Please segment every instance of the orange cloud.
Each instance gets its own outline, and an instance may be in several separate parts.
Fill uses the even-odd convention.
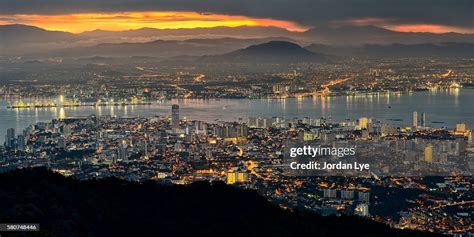
[[[385,28],[390,29],[395,31],[404,32],[422,32],[441,33],[455,32],[470,33],[474,33],[474,30],[467,29],[455,27],[445,26],[441,25],[421,24],[407,24],[403,25],[400,25],[388,26]]]
[[[146,27],[163,29],[192,28],[226,26],[230,27],[243,26],[274,26],[284,28],[293,31],[303,31],[308,29],[293,22],[271,19],[252,18],[243,16],[234,16],[214,14],[204,14],[193,12],[123,12],[121,13],[89,13],[61,15],[0,15],[0,24],[11,24],[18,23],[31,25],[50,30],[55,30],[66,31],[76,33],[98,29],[107,30],[123,30],[136,29]]]

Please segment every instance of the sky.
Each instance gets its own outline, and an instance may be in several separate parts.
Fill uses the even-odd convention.
[[[274,26],[284,28],[291,31],[302,31],[316,27],[335,27],[345,25],[373,25],[397,31],[410,32],[425,32],[442,33],[449,32],[474,33],[474,0],[152,0],[10,0],[0,0],[0,24],[23,24],[32,25],[51,30],[58,30],[76,33],[98,29],[107,30],[119,30],[136,29],[145,27],[158,28],[186,28],[228,26]]]

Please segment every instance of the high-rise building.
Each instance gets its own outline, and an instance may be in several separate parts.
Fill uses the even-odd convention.
[[[15,133],[14,128],[11,128],[7,129],[7,136],[10,138],[14,138],[15,137]]]
[[[71,134],[72,130],[70,125],[64,125],[62,131],[63,129],[63,134],[64,138],[68,139]]]
[[[366,117],[361,117],[359,120],[359,127],[362,129],[367,129],[367,126],[369,122],[369,119]]]
[[[248,120],[248,126],[252,128],[256,128],[257,126],[257,118],[253,117],[249,117]]]
[[[196,121],[195,124],[195,133],[198,135],[202,135],[206,136],[207,134],[207,126],[205,122],[203,121]]]
[[[467,125],[464,123],[460,123],[456,124],[455,132],[461,133],[465,133],[467,130]]]
[[[326,198],[336,198],[337,194],[337,190],[333,189],[324,189],[323,193],[323,197]]]
[[[370,197],[370,193],[369,192],[365,192],[359,191],[358,194],[358,200],[361,202],[369,202]]]
[[[118,146],[117,155],[118,160],[124,161],[128,161],[127,147],[126,142],[124,139]]]
[[[245,123],[240,124],[240,123],[235,122],[233,123],[225,123],[221,126],[216,126],[214,129],[214,134],[219,137],[224,138],[231,138],[246,137],[248,134],[248,127]]]
[[[65,147],[66,141],[65,137],[62,136],[58,138],[58,148],[63,148]]]
[[[412,126],[413,130],[417,130],[418,128],[418,112],[416,111],[413,112],[412,121]]]
[[[362,204],[358,204],[355,209],[355,214],[359,215],[360,216],[366,217],[369,216],[369,208],[368,204],[364,203],[360,203]]]
[[[272,90],[274,94],[279,94],[285,92],[285,86],[281,84],[275,84],[272,86]]]
[[[25,150],[25,139],[24,135],[18,135],[17,140],[17,146],[18,150],[23,151]]]
[[[423,125],[421,125],[423,128],[426,127],[426,114],[424,111],[422,114],[421,124]]]
[[[354,191],[352,190],[341,190],[341,199],[345,199],[349,200],[354,198]]]
[[[171,122],[172,128],[179,128],[180,119],[179,112],[179,105],[175,104],[173,105],[172,106],[172,118]]]
[[[321,119],[310,119],[310,125],[316,126],[319,127],[321,126]]]
[[[249,181],[249,177],[247,173],[239,170],[235,168],[231,170],[227,173],[227,184],[242,183],[247,182]]]
[[[302,141],[309,141],[316,140],[319,136],[319,134],[311,131],[299,131],[298,134],[298,139]]]
[[[255,128],[266,128],[270,127],[276,118],[263,118],[261,117],[257,118],[253,117],[249,117],[248,120],[248,127]]]
[[[228,172],[227,175],[227,184],[233,184],[237,182],[236,172],[233,170],[232,170]]]
[[[11,128],[7,129],[7,135],[5,137],[5,146],[8,148],[13,148],[15,144],[15,133],[14,128]]]
[[[431,144],[429,144],[425,147],[424,154],[424,160],[429,163],[432,163],[433,159],[433,148]]]
[[[148,145],[147,137],[144,142],[144,156],[145,158],[149,158]]]
[[[249,180],[249,178],[248,173],[239,171],[237,175],[237,181],[241,183],[246,182],[250,181]]]
[[[248,133],[248,126],[246,124],[242,123],[237,125],[238,136],[243,137],[247,137]]]

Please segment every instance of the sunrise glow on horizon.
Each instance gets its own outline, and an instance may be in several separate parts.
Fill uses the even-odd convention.
[[[74,33],[78,33],[100,29],[115,31],[130,30],[142,28],[170,29],[189,28],[206,28],[223,26],[227,27],[250,26],[272,26],[286,29],[290,31],[302,32],[310,28],[299,25],[293,22],[287,21],[263,18],[254,18],[242,16],[235,16],[216,14],[205,14],[194,12],[122,12],[120,13],[89,13],[58,15],[27,15],[23,14],[13,15],[0,15],[0,24],[22,24],[36,26],[48,30],[64,31]]]
[[[15,24],[22,24],[34,26],[48,30],[71,32],[72,33],[81,33],[86,31],[101,30],[117,31],[132,30],[143,28],[170,29],[183,29],[221,27],[256,26],[272,26],[285,29],[296,32],[303,32],[313,27],[309,26],[304,26],[295,22],[268,18],[255,18],[244,16],[227,15],[207,13],[189,12],[149,11],[151,12],[129,12],[107,13],[86,13],[55,15],[26,14],[4,15],[0,15],[0,25]],[[474,30],[470,29],[440,25],[428,24],[392,24],[393,19],[369,18],[360,18],[341,21],[336,21],[334,25],[372,25],[399,32],[419,32],[442,33],[454,32],[463,33],[474,33]]]

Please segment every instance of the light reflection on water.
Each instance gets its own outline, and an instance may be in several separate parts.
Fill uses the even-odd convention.
[[[7,101],[0,101],[0,141],[3,141],[7,128],[15,128],[17,133],[29,125],[42,121],[50,121],[50,119],[83,116],[87,116],[91,114],[121,116],[127,117],[134,116],[170,116],[171,105],[176,103],[180,105],[180,116],[193,120],[201,120],[212,122],[216,120],[233,121],[239,118],[256,117],[271,117],[278,116],[287,118],[320,117],[329,117],[334,121],[342,121],[346,119],[356,119],[360,117],[369,117],[399,125],[410,125],[412,111],[426,112],[428,125],[452,127],[456,123],[464,121],[474,127],[474,89],[459,89],[437,90],[417,92],[402,94],[389,94],[383,93],[368,95],[340,96],[320,96],[300,98],[278,99],[260,99],[256,100],[238,99],[203,100],[189,99],[174,100],[148,105],[140,105],[97,107],[92,106],[82,107],[46,108],[6,109]],[[432,124],[433,121],[445,122],[442,124]],[[402,121],[387,121],[390,119],[402,119]]]

